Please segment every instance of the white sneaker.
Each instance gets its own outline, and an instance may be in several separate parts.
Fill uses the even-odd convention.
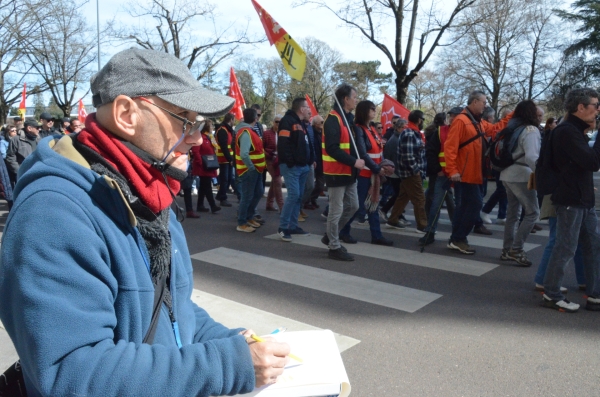
[[[506,221],[504,218],[499,218],[496,220],[496,224],[501,225],[505,225]]]
[[[535,290],[538,291],[543,292],[544,290],[544,286],[540,284],[536,283],[535,284]],[[565,287],[560,287],[560,292],[564,294],[567,293],[568,293],[568,289]]]
[[[561,312],[573,313],[577,312],[581,305],[570,302],[566,299],[558,301],[552,299],[545,294],[543,294],[542,306],[543,306],[557,310]]]
[[[193,195],[191,196],[197,196],[198,194],[198,189],[196,188],[192,188],[191,194]]]
[[[480,211],[480,216],[483,222],[487,224],[492,224],[492,220],[491,219],[490,214],[486,213],[482,211]]]

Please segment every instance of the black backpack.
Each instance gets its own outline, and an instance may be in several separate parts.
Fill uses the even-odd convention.
[[[517,147],[518,139],[526,127],[526,125],[522,125],[515,128],[511,128],[507,127],[500,131],[491,142],[486,154],[489,157],[491,165],[494,170],[501,171],[509,167],[514,164],[525,165],[527,164],[517,162],[517,160],[525,156],[523,154],[514,159],[512,154]]]
[[[549,194],[553,194],[555,189],[558,184],[558,173],[553,164],[552,141],[553,131],[547,131],[542,138],[539,156],[536,163],[535,178],[537,193],[543,196]]]

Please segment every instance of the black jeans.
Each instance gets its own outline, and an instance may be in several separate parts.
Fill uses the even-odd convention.
[[[212,189],[212,177],[204,176],[200,176],[200,182],[198,191],[198,195],[197,210],[204,208],[204,198],[206,197],[211,209],[214,209],[216,206],[215,200],[213,196]]]

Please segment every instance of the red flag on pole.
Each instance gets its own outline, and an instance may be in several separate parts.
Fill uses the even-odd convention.
[[[245,104],[245,102],[233,67],[231,67],[230,72],[230,85],[229,92],[228,96],[229,96],[235,99],[235,103],[233,108],[230,112],[239,120],[243,120],[243,108],[242,108]]]
[[[22,93],[22,98],[20,103],[18,112],[22,120],[23,119],[24,120],[25,119],[26,109],[26,83],[24,83],[24,85]]]
[[[85,120],[87,116],[87,113],[83,103],[82,99],[80,99],[78,109],[78,118],[81,123],[85,123]]]
[[[382,105],[381,122],[383,127],[383,131],[392,126],[391,121],[394,115],[399,116],[404,119],[408,119],[408,116],[410,112],[409,110],[396,100],[387,94],[384,94],[384,100]]]
[[[312,101],[308,95],[309,94],[305,94],[305,98],[309,107],[310,107],[312,116],[311,116],[310,120],[312,121],[313,118],[318,115],[318,113]]]

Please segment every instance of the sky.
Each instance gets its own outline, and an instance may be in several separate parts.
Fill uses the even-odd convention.
[[[351,30],[335,17],[333,13],[325,9],[318,9],[311,5],[307,5],[300,7],[292,7],[292,0],[259,0],[260,5],[296,40],[311,36],[323,41],[341,53],[345,61],[364,61],[379,60],[381,64],[380,71],[388,73],[392,70],[388,60],[382,52],[363,39],[360,34]],[[234,21],[244,26],[249,22],[249,31],[256,36],[265,37],[264,30],[256,12],[250,0],[212,0],[217,6],[217,22],[221,24],[227,24]],[[123,6],[124,1],[108,0],[100,0],[99,13],[101,27],[113,18],[135,24],[136,20],[131,20]],[[241,56],[251,55],[260,58],[277,58],[277,50],[266,42],[253,46],[243,46]],[[91,0],[82,8],[90,25],[96,26],[96,0]],[[101,60],[102,66],[109,58],[109,54],[113,54],[129,46],[125,45],[120,47],[103,46],[101,50],[105,54]],[[385,43],[390,49],[393,45],[393,28],[390,24],[390,32]],[[225,71],[236,62],[232,57],[221,65],[221,70]],[[89,93],[84,99],[86,103],[91,101]],[[336,1],[332,0],[330,5],[335,6]]]

